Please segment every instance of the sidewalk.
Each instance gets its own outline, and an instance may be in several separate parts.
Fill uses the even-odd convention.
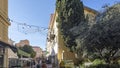
[[[52,68],[52,64],[47,64],[47,68]]]
[[[52,67],[52,64],[47,64],[47,68],[59,68],[57,67]]]

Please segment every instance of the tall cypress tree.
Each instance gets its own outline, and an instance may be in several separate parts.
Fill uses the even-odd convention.
[[[82,23],[80,22],[85,20],[84,16],[84,12],[83,3],[79,0],[57,0],[56,3],[56,9],[58,16],[57,18],[58,26],[59,29],[61,34],[62,34],[67,47],[71,48],[70,49],[74,46],[76,46],[75,39],[75,38],[70,31],[70,29],[74,27],[74,26],[78,26],[78,24]]]

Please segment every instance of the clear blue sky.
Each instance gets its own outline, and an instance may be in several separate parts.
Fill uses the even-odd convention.
[[[54,13],[55,7],[55,1],[57,0],[9,0],[8,6],[9,8],[8,13],[9,11],[9,18],[13,20],[21,23],[25,23],[30,25],[34,25],[36,26],[48,28],[48,26],[50,18],[50,14],[53,13]],[[21,32],[18,31],[18,27],[16,23],[12,22],[11,21],[11,26],[9,28],[9,38],[10,38],[16,42],[16,43],[20,41],[21,40],[27,39],[29,40],[31,45],[34,46],[38,46],[44,49],[45,49],[46,45],[46,33],[45,35],[44,30],[40,32],[35,33],[25,34]],[[120,1],[120,0],[82,0],[84,4],[85,5],[97,10],[101,10],[101,8],[105,3],[109,3],[111,5],[116,1]]]

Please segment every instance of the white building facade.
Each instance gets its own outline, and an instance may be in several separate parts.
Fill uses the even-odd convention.
[[[57,65],[58,61],[57,57],[58,49],[58,30],[57,26],[56,17],[55,18],[56,14],[51,14],[51,18],[49,26],[48,34],[47,41],[47,47],[46,48],[48,53],[47,56],[49,58],[51,58],[51,62],[53,65]]]

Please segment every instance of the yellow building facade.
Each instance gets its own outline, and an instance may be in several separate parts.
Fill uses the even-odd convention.
[[[8,27],[10,24],[8,20],[8,0],[0,0],[0,40],[6,42],[8,42]]]
[[[53,54],[51,53],[53,48],[55,52],[55,54],[54,54],[56,59],[54,60],[58,60],[58,62],[59,64],[61,60],[72,60],[75,64],[77,62],[76,57],[74,52],[70,52],[69,50],[65,45],[65,43],[62,37],[62,35],[60,35],[59,30],[57,27],[57,22],[56,21],[57,17],[57,13],[55,11],[55,13],[51,15],[51,17],[49,27],[48,33],[47,44],[47,51],[49,52],[48,56],[49,55]],[[88,7],[84,6],[84,13],[86,18],[88,15],[89,19],[90,25],[93,25],[94,24],[94,20],[96,16],[98,13],[98,12]]]
[[[10,24],[8,20],[8,0],[0,0],[0,41],[4,42],[4,43],[8,43],[8,27]],[[3,54],[3,62],[2,65],[0,65],[0,66],[8,68],[8,48],[5,48],[5,50],[4,50],[4,54]],[[2,62],[1,60],[0,62]],[[5,46],[3,45],[3,46]],[[2,50],[2,48],[1,49]],[[3,43],[2,43],[3,44]],[[1,55],[2,56],[2,55]]]
[[[58,45],[58,60],[61,61],[62,59],[65,60],[71,60],[75,63],[77,63],[77,61],[76,56],[74,52],[70,52],[70,51],[65,45],[65,43],[62,37],[58,31],[58,41],[59,39],[58,43],[59,47]],[[88,14],[89,20],[90,22],[89,23],[91,26],[96,23],[94,21],[96,20],[94,20],[96,16],[98,13],[97,11],[88,7],[84,6],[84,13],[86,18]],[[57,17],[57,16],[56,15],[56,17]]]

